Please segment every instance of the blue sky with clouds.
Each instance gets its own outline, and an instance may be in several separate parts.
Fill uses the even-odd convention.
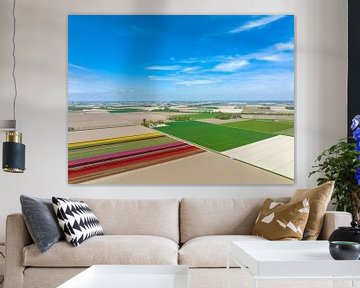
[[[283,15],[250,15],[162,16],[148,16],[142,15],[134,16],[106,15],[102,16],[73,15],[69,17],[68,40],[68,101],[237,101],[252,100],[257,101],[294,100],[294,17]]]

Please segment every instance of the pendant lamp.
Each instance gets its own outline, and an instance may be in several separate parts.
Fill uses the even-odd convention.
[[[5,172],[16,173],[23,173],[25,170],[25,146],[22,142],[22,134],[17,130],[16,119],[16,111],[17,89],[16,76],[15,78],[16,64],[15,50],[16,46],[15,44],[16,26],[16,17],[15,12],[16,4],[16,0],[13,0],[12,14],[13,18],[12,52],[13,62],[12,76],[14,88],[13,109],[13,120],[6,120],[0,121],[0,130],[6,131],[6,139],[3,143],[3,150],[2,167]]]

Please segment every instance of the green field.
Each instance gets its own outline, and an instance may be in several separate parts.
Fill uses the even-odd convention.
[[[132,150],[164,144],[174,142],[174,139],[167,137],[159,137],[157,138],[140,140],[113,144],[96,146],[94,147],[89,147],[80,149],[70,150],[68,152],[68,159],[69,161],[78,159],[83,158],[113,153]]]
[[[255,142],[275,136],[273,134],[244,130],[237,128],[227,127],[222,125],[218,125],[194,121],[186,121],[180,122],[173,122],[167,123],[168,126],[155,128],[157,130],[191,142],[220,152]]]
[[[275,134],[282,135],[290,136],[294,137],[294,127],[291,128],[275,132],[277,133]]]
[[[294,123],[293,121],[281,120],[246,120],[248,121],[232,122],[234,123],[223,124],[223,126],[252,131],[267,133],[270,133],[280,135],[284,135],[293,136],[294,134]]]
[[[170,120],[174,120],[184,118],[186,118],[190,120],[196,120],[207,119],[211,119],[215,118],[220,114],[217,112],[213,113],[207,112],[201,112],[197,113],[188,113],[180,114],[172,116],[169,117]]]
[[[108,112],[113,113],[122,113],[137,112],[142,112],[146,111],[146,110],[135,108],[122,108],[120,109],[116,109],[108,110]]]

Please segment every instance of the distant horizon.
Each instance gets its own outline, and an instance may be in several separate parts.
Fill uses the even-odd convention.
[[[196,103],[201,104],[232,103],[290,103],[294,104],[295,100],[275,100],[271,101],[265,100],[225,100],[227,101],[222,100],[200,101],[179,100],[171,101],[172,100],[156,101],[147,100],[143,101],[131,101],[133,100],[125,101],[112,101],[92,100],[83,100],[79,101],[68,101],[68,105],[70,105],[76,103],[112,103],[116,104],[121,103]]]
[[[294,101],[294,16],[290,15],[68,15],[68,102],[174,102],[179,101],[208,102],[283,102]]]

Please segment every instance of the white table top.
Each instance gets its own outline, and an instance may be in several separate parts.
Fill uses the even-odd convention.
[[[188,288],[189,283],[188,274],[188,266],[180,265],[94,265],[79,274],[58,287],[59,288],[97,288],[101,287],[112,288],[118,287],[125,288]]]
[[[360,260],[334,260],[329,253],[329,245],[328,241],[263,241],[259,242],[249,241],[237,241],[232,243],[230,252],[235,261],[241,266],[246,267],[253,276],[260,277],[342,277],[360,277]]]

